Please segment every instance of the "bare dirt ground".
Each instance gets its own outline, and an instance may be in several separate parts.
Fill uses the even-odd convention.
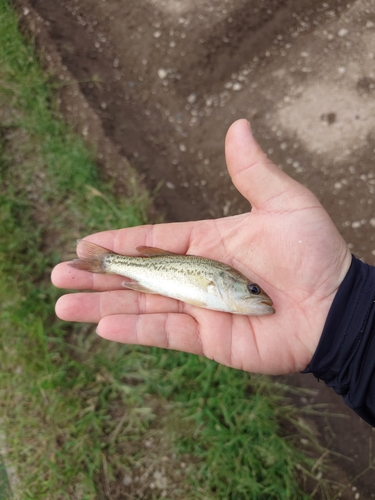
[[[154,205],[170,222],[232,215],[249,209],[248,203],[235,191],[226,172],[223,147],[226,130],[235,119],[242,117],[250,119],[254,133],[269,156],[290,175],[310,188],[321,200],[354,253],[371,264],[375,264],[375,0],[357,0],[349,3],[338,0],[200,0],[132,0],[17,0],[16,4],[27,27],[34,33],[44,62],[59,82],[63,113],[89,142],[94,143],[107,174],[115,179],[115,189],[126,194],[129,164],[136,168],[140,179],[152,190],[159,186]],[[339,469],[330,477],[347,486],[342,498],[375,498],[375,470],[369,470],[353,481],[369,465],[369,457],[375,456],[374,431],[344,406],[339,397],[309,376],[296,375],[288,379],[289,383],[316,389],[317,394],[298,403],[330,403],[330,411],[343,416],[312,419],[324,444],[332,451],[331,460]]]

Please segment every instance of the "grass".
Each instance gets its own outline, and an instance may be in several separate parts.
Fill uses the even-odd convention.
[[[31,499],[124,499],[128,498],[167,499],[307,499],[311,496],[303,490],[303,477],[314,478],[319,472],[309,450],[298,450],[302,433],[310,444],[314,441],[298,411],[286,404],[285,389],[268,379],[229,369],[194,355],[108,343],[97,337],[92,326],[62,323],[54,316],[54,305],[59,293],[50,285],[49,274],[53,266],[70,252],[77,236],[97,230],[143,224],[148,199],[136,194],[124,202],[114,198],[108,184],[97,169],[93,157],[79,138],[60,120],[49,85],[30,44],[19,33],[16,16],[6,0],[0,0],[0,243],[0,281],[1,349],[0,398],[1,422],[6,442],[5,459],[8,471],[15,469],[15,476],[10,476],[14,498]],[[8,494],[0,489],[0,498],[8,498]],[[324,484],[318,478],[313,485]]]

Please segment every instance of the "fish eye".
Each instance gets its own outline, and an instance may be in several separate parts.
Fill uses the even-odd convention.
[[[256,295],[258,295],[260,292],[261,291],[259,286],[255,284],[248,284],[247,287],[248,291],[253,294]]]

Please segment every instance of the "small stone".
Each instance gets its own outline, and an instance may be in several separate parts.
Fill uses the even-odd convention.
[[[185,152],[187,151],[187,148],[185,144],[181,143],[180,142],[179,147],[180,151]]]
[[[375,227],[375,218],[371,218],[369,222],[372,227]]]
[[[159,489],[165,489],[168,485],[168,481],[166,477],[164,476],[159,472],[155,472],[154,474],[155,480],[155,486]]]
[[[104,111],[107,107],[107,106],[106,102],[101,102],[101,107]]]
[[[166,187],[169,189],[175,189],[175,186],[172,182],[168,181],[166,183]]]
[[[23,9],[23,15],[26,16],[30,13],[30,9],[26,7],[24,8]]]
[[[159,38],[161,35],[162,34],[161,31],[157,31],[153,33],[154,38]]]
[[[114,68],[118,68],[119,66],[119,58],[115,58],[113,62],[113,66]]]
[[[368,20],[366,23],[366,28],[370,28],[368,29],[374,28],[375,25],[373,21]]]
[[[238,82],[235,82],[233,85],[232,89],[235,91],[238,91],[242,89],[242,84]]]
[[[132,484],[133,480],[131,476],[130,475],[126,475],[128,476],[125,476],[123,480],[123,484],[126,486],[130,486],[128,485]]]
[[[167,77],[168,73],[168,71],[163,68],[159,68],[157,72],[160,79],[165,79]]]
[[[338,36],[340,37],[344,37],[348,34],[348,30],[344,28],[341,28],[338,32]]]
[[[195,93],[191,93],[193,94],[190,94],[187,98],[188,103],[193,104],[196,102],[197,96]]]

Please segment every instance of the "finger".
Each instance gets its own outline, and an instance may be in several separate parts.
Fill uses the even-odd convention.
[[[299,183],[291,178],[270,161],[254,138],[248,121],[243,119],[232,124],[228,131],[225,144],[226,158],[229,173],[235,186],[256,209],[263,209],[267,211],[284,210],[305,206],[307,200],[301,194],[311,193]]]
[[[190,241],[190,237],[194,223],[175,223],[173,224],[145,225],[137,227],[106,231],[93,234],[87,237],[88,240],[117,253],[127,255],[139,255],[136,248],[143,245],[160,247],[176,253],[186,253],[189,247]],[[101,290],[120,289],[123,279],[116,276],[103,275],[84,272],[70,267],[68,262],[57,265],[53,270],[51,276],[52,283],[57,287],[62,288],[96,290]],[[79,244],[77,250],[79,255]]]
[[[56,304],[56,313],[59,318],[66,321],[71,321],[97,323],[105,316],[124,314],[143,314],[148,313],[181,312],[183,309],[183,305],[175,300],[157,295],[146,294],[142,294],[129,290],[116,291],[111,291],[95,293],[73,293],[60,297]]]
[[[99,323],[97,329],[97,334],[108,340],[124,343],[159,347],[163,348],[183,351],[198,354],[203,354],[203,351],[199,333],[199,327],[196,321],[190,316],[185,314],[165,313],[157,314],[133,315],[117,315],[104,317]]]
[[[118,289],[123,290],[122,282],[124,282],[124,277],[116,275],[98,274],[79,270],[70,266],[69,267],[69,262],[64,262],[57,265],[53,270],[51,276],[51,280],[54,286],[58,288],[64,288],[74,290],[84,289],[85,290],[94,290],[101,291]]]
[[[191,221],[182,223],[174,223],[151,225],[147,225],[129,228],[100,232],[89,236],[87,239],[92,242],[102,246],[116,253],[127,255],[139,255],[136,249],[137,246],[148,246],[168,249],[173,252],[180,253],[186,253],[189,247],[190,239],[190,235],[194,225]]]

